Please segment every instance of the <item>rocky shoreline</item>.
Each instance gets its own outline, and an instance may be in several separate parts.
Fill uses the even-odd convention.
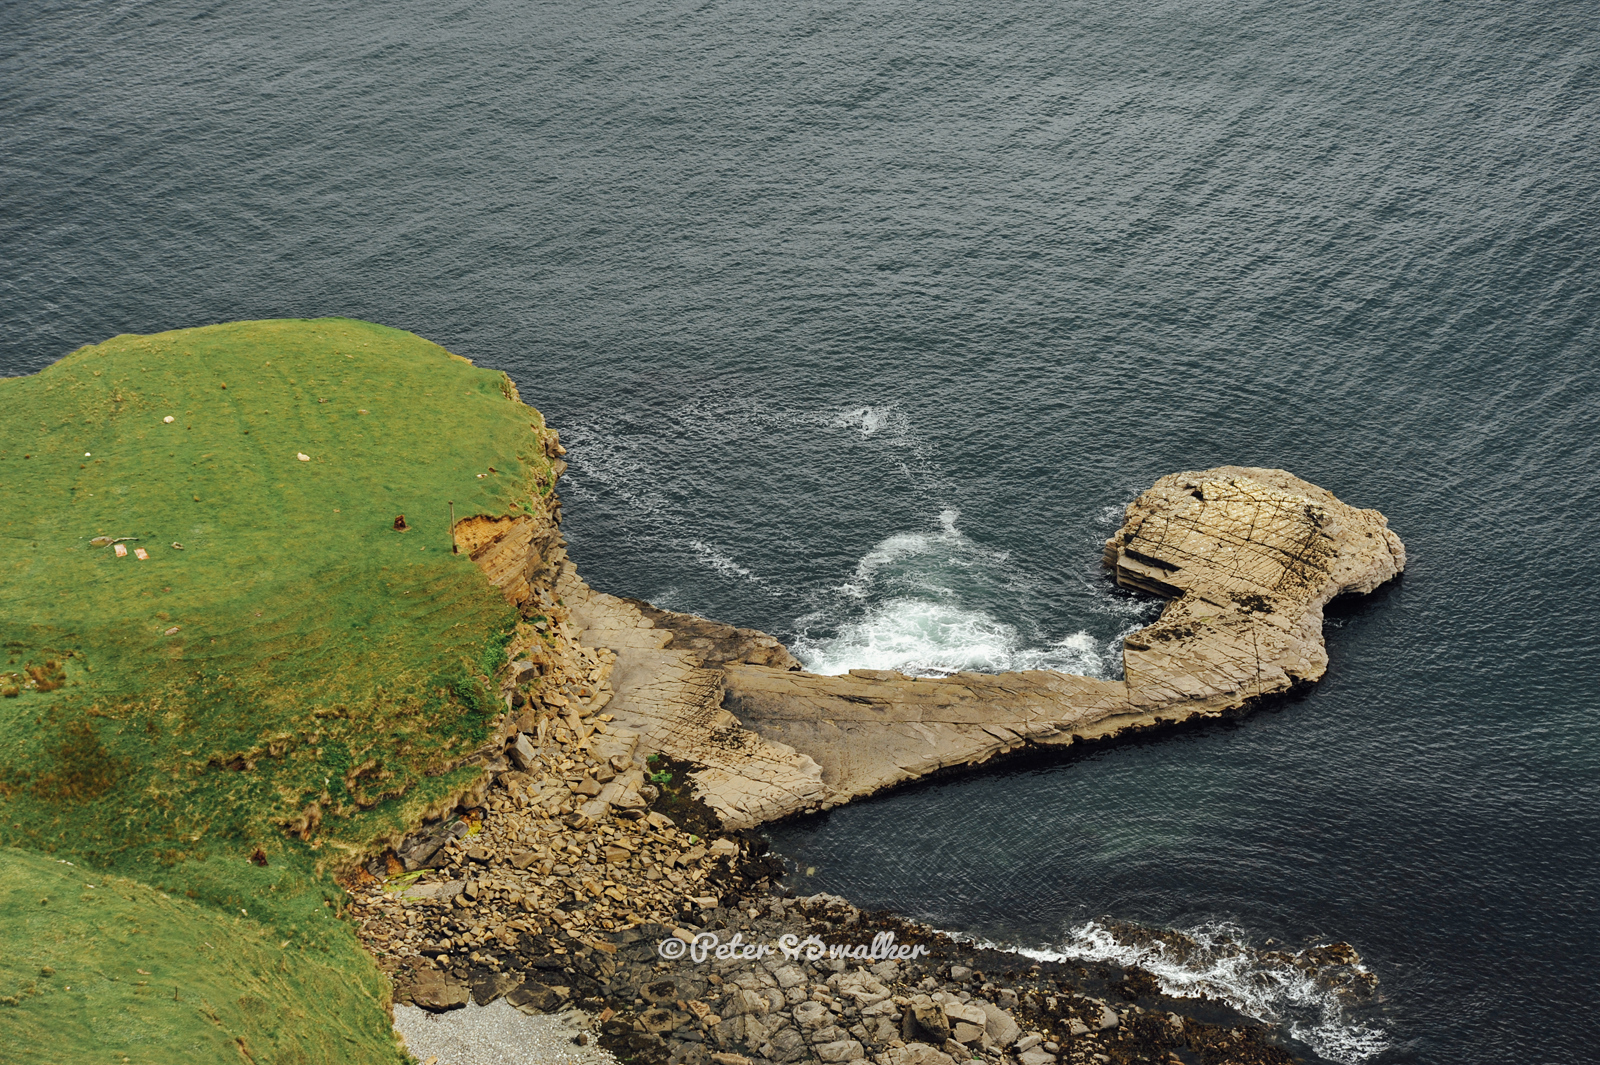
[[[1294,1060],[1269,1029],[1221,1003],[1164,996],[1148,972],[1101,963],[1035,962],[1019,955],[978,948],[886,913],[865,913],[836,897],[787,898],[777,880],[783,872],[757,834],[721,832],[711,811],[671,786],[687,766],[639,756],[603,733],[586,749],[555,742],[537,750],[526,770],[505,769],[481,802],[421,839],[444,838],[425,871],[386,884],[369,874],[352,886],[351,914],[367,947],[394,981],[396,1001],[438,1012],[504,999],[527,1014],[583,1009],[594,1019],[601,1045],[626,1062],[708,1065],[872,1060],[876,1065],[948,1065],[976,1060],[998,1065],[1112,1062],[1284,1063]],[[655,809],[621,808],[592,821],[579,811],[590,802],[588,783],[624,762],[664,780],[654,805],[674,809],[681,822]],[[877,957],[829,957],[834,947]],[[388,854],[385,868],[404,863]]]
[[[1019,955],[979,949],[888,914],[866,914],[836,897],[786,898],[778,864],[752,827],[997,755],[1100,739],[1228,713],[1317,679],[1327,665],[1320,632],[1323,605],[1338,594],[1370,591],[1402,569],[1405,551],[1376,511],[1360,511],[1285,473],[1231,467],[1165,478],[1129,507],[1129,521],[1107,545],[1107,561],[1122,582],[1172,597],[1161,620],[1127,640],[1125,681],[1034,673],[924,679],[860,670],[842,678],[807,675],[772,636],[594,592],[536,520],[475,524],[468,550],[523,613],[504,683],[507,712],[479,758],[486,772],[454,805],[347,879],[360,938],[394,981],[396,1000],[438,1012],[503,999],[527,1014],[582,1008],[597,1020],[602,1044],[622,1060],[677,1065],[874,1061],[874,1065],[1061,1065],[1080,1062],[1280,1063],[1295,1060],[1269,1028],[1214,1000],[1165,997],[1150,973],[1109,963],[1033,962]],[[1352,968],[1353,951],[1338,943],[1305,964]]]

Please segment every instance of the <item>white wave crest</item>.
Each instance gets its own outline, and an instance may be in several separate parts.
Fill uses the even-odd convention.
[[[812,673],[839,674],[858,668],[892,670],[913,676],[945,676],[962,671],[988,673],[1043,669],[1104,678],[1109,650],[1096,642],[1087,632],[1074,633],[1041,647],[1026,646],[1015,628],[984,611],[967,607],[915,599],[894,599],[874,605],[863,618],[841,625],[834,635],[823,638],[797,636],[790,648]]]
[[[838,599],[834,609],[824,608],[798,620],[790,649],[813,673],[838,674],[857,668],[885,669],[920,676],[940,676],[962,671],[993,672],[1046,669],[1106,679],[1120,666],[1120,642],[1129,629],[1104,642],[1081,630],[1045,642],[1029,641],[1018,628],[979,605],[1007,598],[1009,593],[1036,583],[1030,576],[1015,571],[1008,553],[974,542],[957,528],[960,510],[948,507],[937,515],[937,530],[899,532],[883,539],[860,559],[850,577],[835,589]],[[1103,613],[1126,615],[1123,601],[1106,595]],[[812,627],[830,627],[829,635],[811,635]]]
[[[1391,1044],[1383,1030],[1351,1017],[1337,990],[1316,979],[1314,973],[1281,952],[1262,951],[1245,946],[1243,931],[1227,923],[1211,923],[1171,936],[1129,937],[1093,920],[1070,929],[1063,942],[1050,949],[1016,949],[1017,953],[1040,960],[1090,960],[1137,966],[1153,974],[1165,993],[1179,997],[1207,996],[1224,1001],[1243,1013],[1266,1022],[1284,1025],[1290,1035],[1311,1047],[1319,1056],[1348,1065],[1356,1065],[1387,1050]]]

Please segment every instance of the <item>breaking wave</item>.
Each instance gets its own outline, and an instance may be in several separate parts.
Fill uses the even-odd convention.
[[[674,458],[686,449],[704,456],[824,442],[824,450],[840,457],[865,452],[881,476],[898,477],[914,496],[937,507],[955,493],[906,412],[897,404],[862,404],[816,411],[775,408],[737,397],[712,394],[659,413],[649,426],[619,426],[598,417],[571,421],[563,432],[574,459],[563,489],[595,511],[607,507],[622,517],[636,546],[719,581],[738,582],[740,596],[759,595],[765,613],[796,618],[786,640],[808,670],[839,674],[854,668],[888,669],[921,676],[1042,669],[1113,679],[1121,675],[1121,638],[1152,620],[1160,606],[1093,586],[1062,612],[1056,574],[1049,581],[1020,567],[1007,552],[987,546],[959,529],[961,511],[945,504],[925,527],[892,532],[860,557],[852,570],[825,583],[796,587],[743,555],[760,556],[754,548],[714,536]],[[680,583],[647,592],[689,612],[704,612],[706,606],[684,599]],[[786,535],[781,515],[768,534]]]
[[[1070,929],[1062,942],[1047,949],[1006,948],[1036,959],[1101,961],[1142,968],[1154,976],[1164,992],[1177,998],[1206,996],[1226,1002],[1248,1016],[1280,1026],[1323,1058],[1347,1065],[1358,1065],[1390,1048],[1391,1042],[1384,1030],[1357,1015],[1372,999],[1378,981],[1347,943],[1325,943],[1296,952],[1250,947],[1241,928],[1220,921],[1184,931],[1165,931],[1121,923],[1089,921]]]
[[[893,670],[916,676],[942,676],[961,671],[994,672],[1045,669],[1105,678],[1114,649],[1081,630],[1040,647],[1026,646],[1016,628],[979,609],[926,600],[899,598],[876,604],[860,618],[840,625],[834,635],[814,639],[802,634],[793,639],[791,649],[810,671],[834,675],[856,668]]]
[[[1047,669],[1101,678],[1120,676],[1122,637],[1147,623],[1153,609],[1148,602],[1102,594],[1095,597],[1095,610],[1113,619],[1138,618],[1109,637],[1082,629],[1055,636],[1024,633],[1018,624],[1003,620],[980,604],[1002,602],[1034,589],[1039,582],[1013,565],[1007,552],[994,550],[972,540],[957,528],[960,512],[950,507],[938,514],[937,529],[897,533],[882,540],[861,558],[851,575],[833,589],[829,605],[800,619],[790,649],[813,672],[837,674],[856,668],[886,669],[919,676],[942,676],[961,671],[990,672]]]

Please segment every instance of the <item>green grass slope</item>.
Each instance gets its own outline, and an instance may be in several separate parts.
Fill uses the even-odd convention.
[[[411,334],[352,320],[244,322],[147,336],[123,336],[77,351],[32,377],[0,380],[0,844],[127,875],[240,918],[240,941],[302,942],[327,971],[322,994],[370,1013],[368,996],[334,991],[370,967],[330,912],[326,870],[463,780],[441,768],[482,741],[495,708],[485,682],[500,664],[516,614],[465,557],[450,553],[449,500],[458,517],[539,509],[553,482],[538,414],[515,400],[509,381]],[[180,997],[162,1024],[199,1046],[210,1037]],[[394,1060],[383,1026],[337,1060]],[[105,1060],[86,1020],[81,1055],[58,1060]],[[0,1041],[17,992],[0,984]],[[17,851],[0,851],[0,877],[16,876]],[[90,541],[128,536],[126,558]],[[154,928],[180,919],[164,909],[148,918]],[[254,1060],[276,1061],[268,1038]],[[283,1061],[301,1060],[286,1036]],[[411,531],[392,529],[402,513]]]
[[[216,1062],[332,1062],[395,1059],[383,1006],[384,980],[358,957],[340,957],[277,938],[272,931],[236,911],[232,916],[121,877],[109,877],[52,859],[9,850],[0,859],[0,942],[0,1011],[5,1038],[0,1060],[23,1065],[105,1062],[159,1062],[171,1065],[209,1065]]]

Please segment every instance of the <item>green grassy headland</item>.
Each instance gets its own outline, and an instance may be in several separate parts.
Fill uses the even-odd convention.
[[[510,382],[409,333],[348,319],[238,323],[112,340],[78,350],[34,376],[0,380],[0,1057],[21,1062],[402,1061],[387,1027],[383,979],[336,916],[331,870],[478,773],[443,768],[482,742],[496,710],[489,684],[518,616],[464,555],[451,554],[448,499],[459,517],[541,511],[554,486],[539,414],[517,401]],[[126,558],[91,540],[125,537]]]

